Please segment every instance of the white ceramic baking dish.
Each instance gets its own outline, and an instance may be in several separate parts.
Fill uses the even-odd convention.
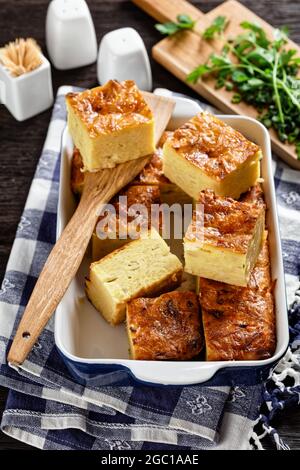
[[[267,206],[267,225],[269,233],[272,279],[276,280],[274,294],[275,298],[277,342],[276,351],[272,358],[259,361],[222,361],[218,362],[192,361],[137,361],[129,359],[127,338],[124,324],[113,328],[108,324],[87,300],[84,293],[84,277],[87,273],[91,255],[87,253],[77,274],[57,309],[55,317],[55,339],[57,347],[66,364],[79,381],[90,382],[95,386],[114,384],[131,384],[138,382],[149,384],[174,385],[188,385],[206,382],[213,384],[228,383],[228,379],[235,383],[252,383],[262,379],[268,372],[270,365],[279,360],[286,350],[289,336],[284,276],[272,167],[270,140],[267,130],[257,121],[248,117],[221,115],[221,119],[261,146],[263,154],[262,167],[263,184]],[[59,236],[75,210],[76,204],[70,188],[70,164],[73,147],[72,139],[66,129],[62,141],[61,164],[57,235]],[[195,113],[195,103],[179,97],[173,118],[168,126],[172,131],[175,121],[177,126]]]

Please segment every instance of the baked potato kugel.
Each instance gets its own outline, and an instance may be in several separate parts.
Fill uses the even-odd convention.
[[[145,360],[188,360],[199,354],[203,347],[203,332],[201,324],[198,299],[196,294],[190,291],[184,292],[175,292],[166,293],[157,298],[140,298],[130,301],[127,305],[127,310],[126,321],[131,354],[132,359]]]
[[[248,287],[238,287],[202,278],[199,279],[199,292],[206,346],[206,357],[207,361],[231,360],[250,360],[267,359],[273,355],[276,347],[275,322],[275,317],[270,270],[268,242],[265,240],[257,262],[251,274]]]

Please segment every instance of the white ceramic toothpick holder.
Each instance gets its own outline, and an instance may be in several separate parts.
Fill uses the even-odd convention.
[[[32,71],[21,75],[17,77],[12,76],[8,70],[4,66],[0,64],[0,103],[5,105],[12,115],[19,121],[23,121],[40,113],[52,106],[53,102],[53,92],[51,74],[51,67],[49,62],[42,54],[42,63],[39,67]]]
[[[51,61],[57,69],[64,70],[85,66],[96,62],[97,58],[97,42],[95,29],[89,8],[85,0],[52,0],[49,5],[46,20],[46,41],[48,53]]]
[[[150,64],[147,52],[143,41],[141,37],[135,29],[128,27],[115,30],[108,33],[103,37],[100,44],[98,56],[97,71],[98,80],[101,85],[111,79],[115,79],[120,81],[125,80],[134,80],[141,90],[148,91],[152,91],[152,77]]]

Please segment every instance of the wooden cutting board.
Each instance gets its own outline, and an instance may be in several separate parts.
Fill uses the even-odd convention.
[[[206,62],[210,54],[215,51],[220,52],[227,38],[235,36],[245,31],[239,26],[242,21],[248,21],[258,23],[265,29],[268,35],[272,37],[273,28],[267,23],[240,3],[234,0],[226,1],[205,15],[197,8],[184,0],[133,0],[133,2],[153,17],[159,22],[175,21],[178,14],[184,13],[188,14],[197,21],[193,31],[184,31],[170,37],[166,37],[154,46],[152,50],[153,57],[168,70],[218,108],[225,113],[245,115],[256,118],[258,113],[253,107],[244,103],[235,104],[231,103],[232,93],[222,89],[215,90],[215,81],[212,77],[194,84],[186,82],[186,76],[198,65]],[[279,140],[274,130],[270,129],[273,150],[286,162],[293,168],[300,170],[300,161],[297,157],[294,145],[283,143]],[[202,39],[198,33],[203,32],[212,22],[219,15],[226,16],[230,21],[222,40],[216,39],[209,42]],[[300,57],[300,47],[290,40],[286,48],[297,49]]]

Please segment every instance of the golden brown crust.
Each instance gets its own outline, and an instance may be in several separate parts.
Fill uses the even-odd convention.
[[[141,123],[147,123],[153,120],[152,112],[137,87],[134,81],[129,80],[121,82],[115,80],[111,80],[104,85],[78,93],[70,93],[66,95],[66,100],[87,127],[90,137],[95,137],[99,135],[114,132]]]
[[[271,291],[272,289],[272,283],[270,270],[269,249],[267,240],[264,240],[261,251],[259,255],[258,259],[253,269],[249,280],[248,287],[256,291],[262,292]]]
[[[150,214],[151,204],[160,203],[160,192],[158,186],[146,185],[136,185],[132,186],[130,185],[119,192],[110,202],[116,207],[118,213],[120,209],[120,205],[119,200],[120,196],[127,197],[127,204],[128,208],[134,204],[141,204],[145,206]]]
[[[171,182],[164,176],[163,171],[162,149],[158,148],[147,165],[143,169],[139,175],[130,183],[133,185],[138,184],[155,185],[166,184]]]
[[[71,163],[71,188],[74,194],[81,194],[83,190],[84,181],[83,164],[82,158],[80,153],[78,149],[75,147],[74,149],[72,158]]]
[[[160,139],[158,144],[158,148],[162,148],[167,140],[172,138],[174,131],[164,131]]]
[[[131,211],[132,206],[137,204],[142,205],[147,212],[147,217],[148,223],[147,228],[151,228],[151,208],[152,204],[160,204],[160,191],[158,186],[142,185],[136,185],[132,186],[129,186],[119,192],[110,202],[115,208],[117,225],[118,230],[120,226],[120,211],[122,211],[122,220],[129,223],[136,219],[136,214],[134,210],[134,215]],[[98,222],[102,220],[105,216],[105,213],[98,218]],[[126,200],[122,201],[121,197],[127,197],[127,205],[126,205]],[[141,222],[143,219],[143,213],[141,213],[140,216]]]
[[[253,360],[270,358],[274,353],[276,344],[274,304],[270,271],[268,243],[265,241],[256,265],[252,272],[248,287],[238,287],[202,278],[199,280],[201,309],[206,343],[206,355],[208,361],[227,360]]]
[[[127,308],[127,322],[128,332],[130,336],[132,347],[133,358],[141,360],[188,360],[198,355],[203,347],[203,337],[199,312],[199,305],[197,297],[194,292],[171,292],[154,299],[146,298],[138,298],[128,303]]]
[[[240,202],[244,202],[253,204],[259,206],[264,207],[265,209],[265,204],[263,190],[261,185],[260,184],[256,184],[256,185],[251,187],[247,192],[242,194],[239,199]]]
[[[245,138],[242,134],[226,124],[208,112],[203,112],[194,117],[184,125],[175,131],[170,139],[168,139],[168,144],[192,164],[198,167],[208,175],[217,179],[221,180],[240,166],[249,159],[253,158],[259,150],[259,147]]]
[[[203,239],[204,244],[209,244],[221,248],[230,249],[240,253],[244,253],[248,250],[249,243],[252,238],[254,229],[258,219],[264,210],[264,205],[258,206],[250,202],[242,202],[226,197],[222,197],[216,196],[212,190],[205,190],[200,193],[198,203],[203,205],[203,224],[198,225],[196,212],[194,210],[193,221],[185,236],[185,240]]]

